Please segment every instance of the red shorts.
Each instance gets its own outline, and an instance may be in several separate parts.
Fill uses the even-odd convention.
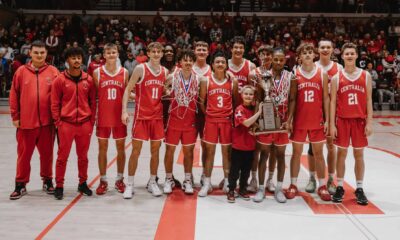
[[[203,141],[207,143],[214,144],[221,143],[219,144],[225,145],[232,144],[232,124],[230,121],[222,122],[211,122],[206,120],[204,128],[203,137]]]
[[[359,118],[350,118],[352,119],[340,118],[338,117],[336,120],[337,136],[334,142],[335,145],[342,148],[348,148],[351,143],[353,148],[363,148],[368,146],[368,141],[365,132],[366,120]]]
[[[196,115],[196,124],[197,132],[199,133],[200,139],[203,139],[204,128],[205,124],[205,117],[204,113],[200,110],[199,111]]]
[[[277,146],[284,146],[288,144],[289,142],[289,138],[288,133],[272,133],[270,134],[265,134],[257,136],[257,142],[264,145],[269,145],[273,144]]]
[[[319,129],[314,129],[310,130],[304,129],[294,129],[290,137],[290,139],[292,142],[301,143],[305,143],[309,142],[314,143],[324,142],[326,141],[326,137],[323,128]]]
[[[182,145],[193,145],[196,143],[197,137],[197,131],[195,128],[191,130],[180,130],[169,128],[167,128],[165,136],[165,144],[170,145],[177,146],[180,140]]]
[[[160,141],[165,138],[164,137],[164,129],[163,120],[161,119],[157,119],[153,120],[135,120],[133,124],[132,131],[132,139],[136,140],[149,141],[147,140],[154,141]]]
[[[124,126],[114,127],[96,127],[96,136],[101,139],[106,139],[110,138],[112,132],[113,139],[119,140],[117,139],[122,139],[126,138],[127,134],[127,128],[124,124]]]

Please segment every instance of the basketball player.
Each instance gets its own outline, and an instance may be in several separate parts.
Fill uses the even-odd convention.
[[[236,79],[226,75],[227,65],[226,57],[221,53],[216,53],[213,57],[212,63],[213,71],[212,75],[208,78],[200,83],[200,95],[201,109],[205,112],[206,120],[204,130],[203,140],[206,144],[206,156],[205,173],[206,177],[204,181],[204,184],[199,192],[199,196],[204,197],[208,195],[212,190],[211,179],[210,180],[214,160],[216,144],[220,142],[222,155],[224,173],[223,190],[226,194],[228,190],[228,182],[230,154],[232,139],[231,140],[232,120],[233,106],[238,97],[238,84]],[[204,103],[206,99],[207,104]]]
[[[117,65],[117,60],[119,55],[117,46],[112,43],[107,43],[104,47],[103,54],[106,61],[105,65],[96,69],[93,75],[94,82],[98,90],[98,111],[96,133],[97,138],[98,136],[99,149],[98,160],[100,175],[100,183],[96,190],[96,195],[102,195],[106,193],[108,189],[108,184],[106,175],[107,163],[108,140],[112,133],[112,135],[115,140],[117,151],[117,175],[115,183],[115,188],[118,192],[123,193],[125,189],[125,185],[123,181],[123,175],[125,164],[125,139],[127,135],[127,127],[121,122],[122,106],[122,100],[124,92],[129,76],[128,71],[124,68]]]
[[[260,135],[257,137],[257,141],[262,154],[264,157],[260,158],[259,169],[259,177],[260,185],[258,190],[253,199],[256,202],[262,202],[265,197],[265,190],[264,186],[266,166],[266,161],[271,151],[271,147],[274,146],[276,157],[278,161],[278,167],[277,186],[274,192],[274,196],[277,202],[282,203],[287,202],[282,188],[285,169],[285,154],[286,146],[289,142],[288,133],[284,132],[282,133],[273,133],[264,135]],[[280,48],[276,48],[273,50],[272,61],[272,68],[270,72],[272,79],[273,86],[270,90],[270,96],[278,108],[277,113],[281,120],[282,124],[282,128],[286,127],[288,108],[288,100],[291,80],[295,78],[294,74],[284,69],[286,61],[284,49]],[[265,97],[264,89],[261,88],[263,100]],[[267,188],[268,186],[268,180],[267,182]]]
[[[195,56],[193,52],[185,49],[177,58],[181,68],[168,77],[168,82],[171,78],[172,87],[171,92],[171,103],[168,114],[169,116],[166,131],[165,141],[166,145],[165,160],[165,164],[166,178],[163,191],[167,194],[171,193],[174,186],[175,185],[172,174],[174,153],[177,145],[181,142],[184,156],[184,163],[185,179],[182,188],[186,194],[193,194],[194,192],[192,178],[193,154],[197,136],[196,122],[197,102],[199,87],[199,76],[195,74],[192,70],[193,65],[195,60]]]
[[[206,62],[209,52],[208,50],[209,46],[207,42],[199,41],[195,43],[194,49],[194,53],[196,57],[196,60],[193,66],[193,72],[199,76],[207,77],[211,77],[212,71],[211,67]],[[200,139],[203,139],[203,135],[205,119],[204,113],[199,108],[196,115],[196,124]],[[201,149],[202,147],[201,155],[201,159],[203,168],[203,172],[201,176],[201,184],[203,184],[205,176],[204,171],[205,167],[206,155],[205,142],[201,141]]]
[[[331,56],[333,51],[333,43],[329,40],[321,40],[318,44],[319,61],[315,63],[318,67],[320,67],[327,73],[328,77],[328,88],[330,89],[331,80],[337,73],[343,69],[342,65],[338,63],[331,60]],[[334,183],[334,179],[336,158],[336,149],[333,144],[333,140],[331,136],[327,134],[327,140],[326,144],[328,152],[327,156],[328,170],[329,178],[328,176],[327,186],[328,190],[331,195],[336,192],[336,187]],[[308,153],[308,157],[310,176],[309,182],[306,187],[306,192],[312,193],[316,191],[315,168],[315,160],[313,156],[311,144],[310,145]]]
[[[56,165],[56,187],[54,195],[57,200],[63,199],[63,189],[65,173],[72,143],[75,140],[78,162],[79,180],[78,191],[84,195],[91,196],[92,192],[87,185],[88,158],[87,154],[89,149],[91,136],[96,116],[96,88],[91,77],[85,72],[81,70],[84,53],[82,49],[78,47],[74,47],[66,50],[65,58],[69,68],[56,78],[52,84],[51,101],[51,110],[54,121],[58,130],[58,155]]]
[[[153,196],[157,197],[163,195],[156,181],[159,159],[159,148],[164,137],[163,120],[163,108],[161,100],[165,87],[166,79],[168,72],[164,67],[160,65],[160,61],[163,55],[163,46],[157,42],[153,42],[148,45],[147,50],[149,61],[139,65],[135,68],[130,80],[125,90],[122,103],[122,122],[127,126],[129,118],[127,110],[127,105],[129,97],[131,91],[134,90],[136,95],[136,102],[132,132],[132,150],[128,166],[128,182],[124,194],[124,198],[128,199],[132,198],[134,181],[134,176],[136,172],[138,160],[141,150],[143,142],[150,140],[150,149],[151,153],[150,168],[150,178],[147,185],[147,189]]]
[[[40,156],[40,175],[43,181],[43,190],[48,194],[54,194],[54,189],[52,181],[53,174],[52,170],[53,166],[53,150],[55,135],[55,131],[50,109],[50,101],[51,85],[54,80],[59,74],[58,70],[54,67],[46,64],[47,51],[44,43],[40,41],[34,41],[30,47],[29,54],[32,59],[29,63],[20,67],[14,74],[9,98],[10,110],[13,124],[16,129],[17,149],[17,164],[15,182],[15,188],[9,197],[12,201],[20,198],[27,193],[26,189],[26,185],[29,181],[30,175],[30,162],[36,145]]]
[[[351,142],[355,161],[355,172],[357,188],[355,192],[357,203],[361,205],[367,205],[368,201],[363,190],[363,181],[365,168],[364,161],[364,149],[368,144],[367,137],[372,134],[372,116],[373,112],[372,103],[372,83],[370,74],[366,71],[356,67],[357,51],[357,45],[350,43],[345,43],[342,48],[342,58],[344,61],[344,70],[340,71],[332,80],[330,117],[331,117],[330,127],[331,135],[335,138],[334,143],[338,148],[337,159],[337,176],[338,186],[335,193],[332,198],[334,202],[342,202],[344,195],[343,182],[345,171],[345,162],[347,155],[347,150]]]
[[[312,44],[308,43],[302,43],[297,50],[297,54],[301,60],[301,66],[295,70],[296,79],[291,81],[290,91],[288,124],[288,128],[291,132],[290,140],[292,140],[293,152],[290,165],[291,179],[291,183],[286,193],[287,199],[292,199],[298,194],[297,183],[297,179],[300,168],[300,158],[302,154],[303,144],[308,140],[312,144],[319,182],[318,195],[324,201],[330,201],[331,197],[325,185],[325,163],[323,157],[322,151],[325,140],[325,135],[328,125],[329,108],[328,79],[327,74],[320,68],[315,65],[313,61],[315,57],[316,50]]]

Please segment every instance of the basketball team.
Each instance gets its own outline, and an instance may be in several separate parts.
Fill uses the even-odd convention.
[[[30,162],[36,146],[40,156],[40,175],[43,181],[43,190],[59,200],[63,199],[66,168],[72,145],[75,141],[79,179],[78,192],[91,197],[92,191],[87,184],[88,174],[88,152],[94,125],[98,142],[98,162],[100,181],[96,189],[96,195],[105,195],[110,189],[106,173],[108,145],[110,136],[115,140],[117,152],[117,174],[114,187],[126,199],[132,198],[135,190],[134,181],[143,142],[150,141],[150,176],[146,188],[155,197],[172,193],[174,188],[182,188],[185,194],[195,194],[192,172],[195,146],[199,134],[201,141],[201,160],[203,169],[198,196],[205,197],[213,191],[211,180],[217,143],[221,146],[224,178],[218,186],[226,193],[228,202],[233,203],[236,199],[251,200],[249,193],[254,193],[253,202],[263,202],[267,191],[273,193],[276,201],[282,203],[299,195],[297,181],[304,144],[308,145],[309,182],[305,188],[305,192],[316,193],[322,201],[342,202],[345,193],[344,186],[345,162],[349,146],[353,149],[356,182],[355,201],[361,205],[368,205],[368,200],[363,191],[364,165],[363,150],[368,144],[367,138],[372,132],[372,120],[371,77],[369,73],[356,67],[357,46],[352,43],[344,44],[341,51],[344,66],[331,60],[333,48],[331,40],[321,40],[317,47],[309,43],[302,43],[297,50],[299,64],[290,72],[285,67],[285,49],[262,46],[258,49],[260,67],[243,57],[245,50],[245,41],[243,37],[237,36],[232,39],[231,59],[219,52],[215,53],[207,65],[209,45],[205,42],[196,42],[193,50],[184,50],[179,54],[176,66],[171,71],[160,64],[165,50],[159,42],[153,42],[147,45],[148,62],[136,66],[131,75],[118,62],[119,55],[117,46],[111,43],[105,44],[103,52],[105,64],[97,68],[91,76],[81,69],[84,53],[81,48],[68,48],[65,53],[67,69],[62,73],[45,62],[47,53],[44,43],[37,41],[33,42],[30,50],[31,62],[19,68],[14,76],[9,100],[12,121],[17,130],[17,162],[15,188],[10,197],[12,201],[26,194],[31,171]],[[279,132],[256,134],[266,93],[275,105],[274,111],[282,123]],[[128,176],[124,183],[125,153],[125,144],[130,116],[127,109],[129,100],[135,104],[131,134],[132,148],[128,162]],[[173,175],[174,153],[180,142],[182,146],[184,170],[184,180],[181,184]],[[158,172],[160,148],[163,141],[166,147],[164,161],[166,175],[162,189],[158,183]],[[293,150],[290,161],[290,185],[284,189],[285,161],[286,147],[291,142]],[[58,145],[57,158],[55,164],[55,188],[53,184],[53,149],[56,138]],[[270,76],[271,88],[266,92],[263,86],[266,74]],[[327,149],[327,165],[323,153],[324,144]],[[277,184],[272,182],[277,167]]]

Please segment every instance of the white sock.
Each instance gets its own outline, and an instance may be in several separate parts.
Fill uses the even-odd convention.
[[[156,175],[151,175],[150,178],[151,183],[152,182],[156,182]]]
[[[295,178],[291,178],[291,184],[296,185],[297,185],[297,177]]]
[[[166,173],[166,178],[168,179],[172,179],[173,174],[171,173]]]
[[[228,180],[228,178],[224,178],[225,183],[226,183],[230,182]]]
[[[259,190],[265,191],[265,186],[263,185],[259,185]]]
[[[192,174],[190,173],[185,173],[185,180],[191,180],[191,178]]]
[[[320,187],[324,185],[324,180],[325,179],[322,178],[318,179],[319,188]]]
[[[357,187],[358,188],[363,188],[363,180],[358,180],[356,181]]]
[[[267,181],[270,180],[272,180],[274,173],[275,172],[269,172],[268,178]]]
[[[276,190],[278,190],[282,189],[283,183],[284,182],[280,182],[278,181],[277,183]]]
[[[252,178],[256,178],[257,172],[258,171],[251,171],[251,176]]]
[[[133,185],[134,183],[134,175],[132,176],[128,176],[128,183],[129,185]]]
[[[117,173],[116,181],[122,180],[123,178],[123,173]]]
[[[334,177],[334,173],[329,173],[329,178],[333,179]]]
[[[211,185],[211,181],[210,177],[205,177],[205,178],[204,182],[205,180],[204,184],[206,184],[206,183]]]
[[[342,178],[337,178],[337,182],[338,186],[344,187],[343,186],[344,179]]]
[[[310,179],[313,178],[311,179],[315,179],[316,173],[317,172],[314,171],[310,172]]]
[[[100,178],[100,181],[107,182],[107,176],[106,175],[102,175]]]

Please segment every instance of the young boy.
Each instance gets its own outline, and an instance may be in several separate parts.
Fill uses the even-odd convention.
[[[243,103],[235,109],[234,118],[234,127],[232,133],[232,144],[231,163],[229,175],[229,190],[227,197],[228,202],[233,203],[235,202],[235,194],[234,192],[240,175],[239,197],[245,200],[251,200],[246,190],[247,180],[250,174],[251,167],[256,146],[255,137],[249,134],[249,127],[254,124],[262,113],[262,102],[259,106],[259,110],[254,115],[255,88],[249,85],[245,85],[242,89],[241,95]]]
[[[290,165],[291,183],[286,193],[286,199],[292,199],[298,194],[297,183],[297,179],[300,168],[300,159],[303,149],[303,144],[308,140],[312,144],[319,182],[318,195],[324,201],[330,201],[331,197],[325,185],[325,164],[322,151],[325,140],[325,135],[328,125],[329,108],[328,79],[327,74],[320,68],[315,65],[313,61],[315,57],[315,49],[313,45],[309,43],[303,43],[297,48],[297,53],[301,60],[301,66],[295,70],[296,79],[291,81],[290,92],[289,114],[288,119],[288,128],[292,133],[290,137],[293,148],[293,152]]]
[[[339,203],[343,201],[344,193],[343,185],[345,170],[345,160],[347,156],[347,150],[351,142],[355,161],[355,172],[357,188],[355,192],[357,203],[361,205],[367,205],[368,201],[363,190],[363,181],[365,168],[363,155],[364,149],[368,144],[367,137],[371,135],[372,131],[372,116],[373,112],[372,105],[372,86],[370,74],[364,70],[356,67],[357,51],[357,45],[350,43],[345,43],[342,48],[342,58],[344,61],[344,70],[340,71],[332,81],[331,95],[330,124],[331,136],[335,138],[334,143],[338,148],[337,159],[337,178],[338,184],[336,192],[333,196],[333,201]]]
[[[96,190],[96,195],[102,195],[106,193],[108,189],[108,184],[106,175],[107,165],[107,158],[108,140],[111,134],[111,132],[115,140],[117,151],[117,175],[115,183],[115,188],[118,192],[123,193],[125,189],[125,185],[123,181],[123,174],[125,166],[125,139],[127,135],[127,127],[121,122],[122,106],[122,100],[129,73],[126,69],[117,65],[117,60],[119,55],[117,45],[108,42],[104,47],[104,51],[103,53],[106,60],[105,65],[96,69],[93,75],[94,82],[98,90],[98,112],[96,134],[98,138],[99,147],[98,160],[100,175],[100,183]]]

